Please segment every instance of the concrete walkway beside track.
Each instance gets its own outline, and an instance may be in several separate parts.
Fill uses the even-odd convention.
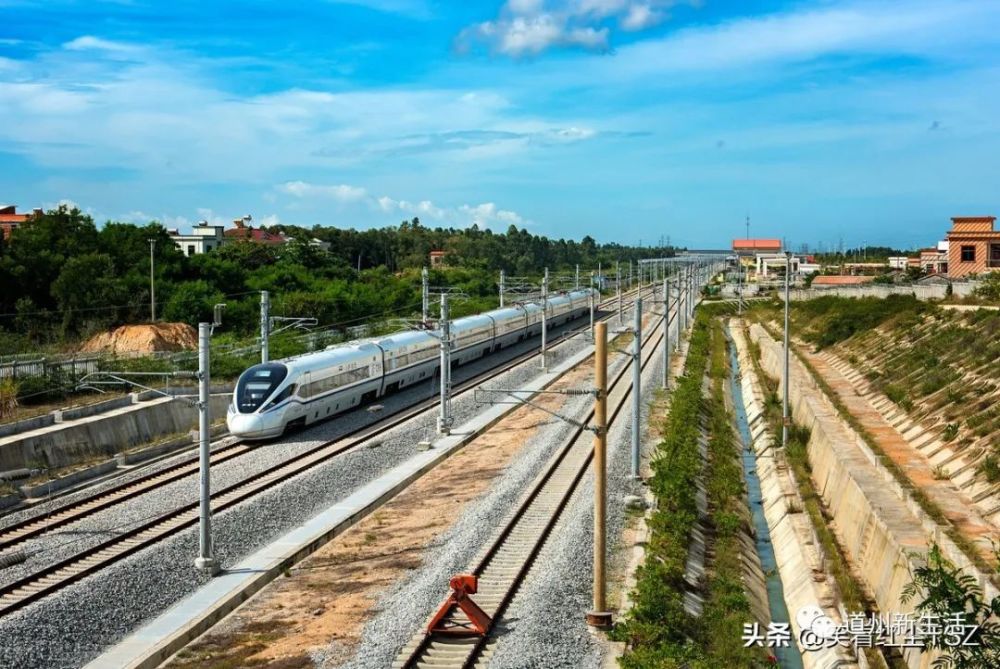
[[[432,448],[416,455],[237,564],[88,664],[88,669],[135,668],[155,667],[222,618],[286,569],[341,533],[380,506],[413,481],[471,441],[517,407],[509,404],[494,404],[446,436],[437,440]],[[525,389],[537,391],[546,388],[567,371],[588,358],[592,350],[588,347],[569,358],[550,372],[538,375]]]

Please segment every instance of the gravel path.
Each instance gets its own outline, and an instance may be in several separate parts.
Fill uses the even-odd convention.
[[[78,667],[198,587],[204,580],[191,566],[197,551],[197,527],[166,540],[27,608],[0,619],[0,667]],[[217,556],[225,568],[414,455],[414,444],[435,434],[435,413],[418,417],[373,440],[371,444],[341,456],[215,517],[213,526]],[[0,571],[0,582],[9,582],[21,574],[110,536],[109,528],[123,528],[197,497],[197,478],[190,477],[128,503],[122,504],[64,529],[57,535],[24,544],[37,552],[26,564]],[[284,442],[266,445],[213,470],[213,489],[234,481],[327,440],[372,419],[366,412],[355,412],[297,434]],[[515,387],[523,385],[538,374],[537,361],[532,360],[492,381],[490,385]],[[457,425],[480,411],[471,393],[452,402]],[[577,337],[551,354],[552,365],[582,349],[587,343]],[[387,412],[414,395],[431,394],[426,386],[395,395],[384,402]],[[455,381],[493,364],[482,361],[463,366]],[[522,346],[510,349],[511,357],[525,350]],[[576,320],[570,327],[580,327],[584,320]]]

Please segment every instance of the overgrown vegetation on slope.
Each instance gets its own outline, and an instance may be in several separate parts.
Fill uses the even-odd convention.
[[[837,336],[822,334],[833,342],[833,351],[865,375],[870,384],[911,415],[939,432],[940,439],[976,462],[977,473],[990,484],[1000,482],[1000,371],[1000,311],[984,309],[961,312],[941,309],[915,300],[897,297],[884,300],[862,300],[832,297],[794,303],[792,310],[793,329],[804,338],[817,343],[823,328],[861,313],[866,326],[854,328],[850,337],[843,328]],[[780,312],[775,304],[756,308],[755,314],[765,321],[778,319]],[[946,468],[939,471],[942,477],[950,476]]]
[[[791,315],[794,329],[807,341],[822,349],[848,339],[856,334],[868,331],[892,320],[898,327],[907,328],[919,322],[921,315],[934,312],[937,308],[931,304],[919,301],[911,295],[894,295],[887,298],[845,298],[833,296],[825,296],[793,303]],[[759,308],[779,319],[783,304],[775,301]]]
[[[653,475],[650,484],[659,505],[650,518],[651,537],[647,546],[645,563],[639,569],[633,607],[626,619],[615,628],[613,636],[628,643],[628,651],[619,661],[623,669],[749,667],[764,666],[766,659],[760,649],[744,649],[741,639],[742,623],[750,621],[750,605],[743,588],[738,533],[744,530],[744,517],[737,510],[743,499],[743,483],[729,419],[722,397],[722,382],[725,375],[725,345],[718,322],[700,309],[694,325],[684,375],[679,378],[671,400],[662,441],[652,463]],[[714,546],[706,584],[704,611],[700,617],[693,616],[684,609],[685,569],[693,529],[698,519],[694,493],[701,477],[708,491]],[[703,416],[708,417],[710,465],[704,470],[698,444]],[[703,398],[702,387],[707,368],[713,380],[711,395]]]

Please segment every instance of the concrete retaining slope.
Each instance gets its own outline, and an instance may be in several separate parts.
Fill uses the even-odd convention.
[[[764,392],[756,375],[741,328],[741,321],[732,320],[730,329],[737,351],[741,374],[740,379],[743,401],[751,433],[751,448],[756,454],[756,468],[761,487],[764,514],[771,534],[772,544],[794,635],[797,640],[802,630],[795,616],[805,606],[819,606],[834,622],[843,623],[845,618],[832,578],[826,573],[822,548],[802,501],[794,475],[782,457],[774,453],[775,438],[764,421]],[[824,669],[858,667],[858,660],[846,648],[836,647],[801,653],[805,669]]]
[[[988,597],[996,596],[997,591],[983,574],[925,512],[884,466],[860,436],[841,419],[836,409],[801,362],[793,355],[790,364],[792,414],[796,423],[812,430],[807,448],[814,483],[833,519],[833,528],[841,545],[882,614],[913,612],[916,602],[901,603],[901,594],[915,568],[924,564],[924,557],[932,544],[936,543],[947,558],[976,578]],[[762,368],[772,377],[781,380],[782,347],[758,324],[750,328],[751,338],[760,345]],[[907,665],[915,669],[929,668],[937,655],[909,648],[904,654]]]
[[[871,297],[883,299],[893,295],[912,295],[921,301],[941,300],[947,297],[947,284],[922,284],[893,286],[889,285],[869,285],[843,287],[795,289],[791,290],[789,296],[792,301],[807,300],[827,296],[834,296],[852,298]],[[979,285],[976,281],[951,283],[952,293],[955,297],[964,297],[971,296]],[[783,300],[784,296],[782,291],[778,291],[778,298]]]
[[[184,401],[162,398],[125,406],[97,415],[82,417],[77,420],[58,423],[18,434],[0,438],[0,470],[7,470],[42,466],[51,468],[68,466],[89,458],[111,456],[124,449],[158,439],[167,435],[188,431],[197,424],[197,410]],[[211,409],[213,417],[224,417],[231,395],[225,394],[211,396]]]

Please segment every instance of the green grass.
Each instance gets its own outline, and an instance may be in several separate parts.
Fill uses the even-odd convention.
[[[712,669],[719,667],[763,667],[767,661],[760,649],[744,649],[741,639],[742,623],[751,621],[749,602],[743,588],[739,534],[746,530],[739,506],[743,504],[743,483],[728,415],[722,398],[722,380],[725,375],[725,344],[718,321],[701,308],[695,322],[683,376],[678,379],[663,430],[664,437],[653,457],[651,487],[659,502],[649,521],[651,532],[644,563],[639,568],[632,609],[612,632],[612,637],[629,645],[619,662],[623,669],[675,668]],[[713,544],[702,617],[693,617],[684,610],[685,568],[692,531],[698,519],[695,497],[696,484],[703,477],[708,492]],[[698,446],[702,417],[708,415],[710,466],[703,472]],[[702,396],[702,382],[708,369],[714,382],[708,398]]]

